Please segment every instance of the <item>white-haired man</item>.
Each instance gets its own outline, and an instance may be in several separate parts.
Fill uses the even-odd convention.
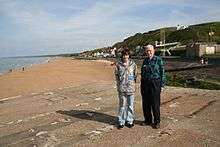
[[[143,48],[145,48],[145,52],[147,56],[144,60],[142,65],[141,72],[141,85],[142,105],[143,109],[144,119],[143,125],[152,125],[154,129],[155,127],[157,130],[160,126],[160,98],[161,90],[165,85],[165,80],[164,65],[162,59],[158,56],[155,55],[155,51],[154,46],[150,45],[148,45]],[[153,113],[153,118],[152,116]]]

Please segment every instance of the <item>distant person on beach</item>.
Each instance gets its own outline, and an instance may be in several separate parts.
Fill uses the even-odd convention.
[[[120,129],[124,127],[125,125],[130,128],[134,126],[134,102],[135,84],[137,76],[137,67],[134,61],[129,58],[130,54],[130,50],[127,48],[125,48],[122,52],[122,58],[118,61],[115,64],[116,68],[115,69],[115,74],[116,78],[117,86],[119,101],[118,120],[118,129]]]
[[[204,59],[202,57],[200,60],[200,64],[204,64]]]
[[[142,104],[144,117],[144,121],[142,124],[143,126],[148,125],[152,125],[152,127],[157,129],[160,128],[160,98],[161,90],[164,88],[165,84],[165,79],[164,66],[163,62],[161,58],[155,55],[155,50],[153,45],[148,45],[143,48],[145,48],[145,52],[147,56],[144,60],[142,65],[141,72],[141,86]]]
[[[204,60],[204,64],[207,65],[208,65],[208,58],[205,58]]]

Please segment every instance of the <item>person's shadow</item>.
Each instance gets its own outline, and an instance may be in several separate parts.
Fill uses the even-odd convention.
[[[82,119],[94,121],[100,122],[112,125],[116,125],[117,117],[102,113],[98,112],[91,111],[87,110],[73,110],[67,111],[63,110],[59,110],[55,112],[65,115],[66,115],[77,118]]]
[[[59,110],[55,112],[65,115],[66,115],[77,118],[82,119],[94,121],[100,122],[112,125],[117,126],[117,117],[115,116],[113,116],[99,112],[97,112],[86,110],[73,110],[67,111],[63,110]],[[135,124],[139,124],[140,126],[141,122],[142,121],[137,120],[134,121]]]

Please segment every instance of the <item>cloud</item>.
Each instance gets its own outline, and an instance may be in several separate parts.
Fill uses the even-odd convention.
[[[144,32],[161,27],[172,26],[179,24],[186,24],[199,23],[205,21],[219,20],[220,16],[219,17],[218,1],[209,2],[204,0],[175,0],[177,1],[169,0],[123,0],[119,1],[115,0],[109,0],[105,1],[97,0],[87,0],[83,1],[77,0],[67,0],[63,1],[57,0],[50,0],[46,1],[40,0],[21,0],[17,1],[11,0],[0,0],[0,16],[2,23],[0,24],[4,29],[0,35],[0,53],[3,49],[8,49],[17,53],[19,48],[22,50],[26,49],[28,52],[33,53],[51,53],[74,52],[73,49],[77,52],[83,50],[112,45],[116,42],[121,41],[125,38],[138,32]],[[200,3],[200,6],[199,6],[195,3]]]

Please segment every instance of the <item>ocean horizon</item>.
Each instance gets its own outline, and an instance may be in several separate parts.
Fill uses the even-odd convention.
[[[11,69],[12,71],[15,70],[22,69],[24,67],[29,67],[33,65],[44,63],[48,62],[52,57],[38,57],[29,56],[25,57],[1,57],[0,60],[0,75],[3,74],[4,74],[10,71]]]

